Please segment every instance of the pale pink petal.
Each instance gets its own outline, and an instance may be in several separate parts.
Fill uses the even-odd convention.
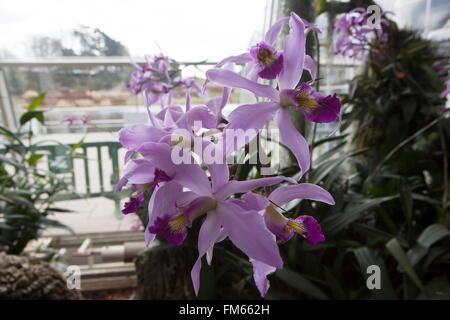
[[[282,109],[277,115],[278,126],[280,134],[281,142],[285,145],[291,150],[295,157],[301,170],[301,176],[305,174],[309,170],[310,164],[310,157],[309,146],[306,140],[293,125],[289,109]]]
[[[305,46],[306,42],[305,31],[305,27],[303,22],[295,13],[291,13],[289,21],[290,31],[289,35],[285,37],[283,56],[284,56],[283,65],[283,69],[279,77],[279,82],[280,90],[290,89],[294,89],[297,85],[301,77],[304,65],[305,55]]]

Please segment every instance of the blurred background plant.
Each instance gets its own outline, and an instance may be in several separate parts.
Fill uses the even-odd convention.
[[[48,155],[43,151],[38,150],[39,145],[48,141],[33,142],[32,121],[44,122],[44,111],[38,110],[46,94],[41,94],[30,102],[25,113],[20,118],[20,126],[15,133],[3,126],[0,126],[0,231],[0,251],[4,251],[10,254],[21,254],[29,241],[38,238],[42,230],[47,227],[58,228],[68,228],[64,225],[49,217],[52,213],[69,211],[54,206],[54,196],[65,191],[68,187],[62,176],[57,176],[54,172],[55,168],[60,167],[68,158],[77,156],[75,150],[82,145],[83,140],[74,145],[65,145],[55,141],[51,142],[62,145],[66,153],[56,160],[48,159],[48,166],[41,166],[41,160]]]

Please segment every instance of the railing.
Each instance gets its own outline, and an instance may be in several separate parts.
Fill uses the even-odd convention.
[[[115,201],[115,213],[120,215],[120,200],[124,194],[114,192],[113,189],[119,178],[120,167],[119,162],[119,152],[122,147],[119,142],[92,142],[82,144],[79,148],[81,152],[81,158],[66,157],[67,146],[55,144],[49,145],[41,145],[34,148],[35,151],[41,151],[46,154],[47,164],[49,170],[53,173],[63,178],[68,187],[66,192],[56,195],[54,201],[59,201],[79,199],[91,197],[105,197]],[[111,167],[106,169],[104,165],[110,161]],[[94,151],[94,158],[88,154],[90,150]],[[93,175],[91,170],[95,170],[97,174]],[[108,150],[106,158],[104,150]],[[93,176],[98,176],[98,179],[94,179]],[[85,188],[77,188],[82,185]],[[83,178],[84,184],[81,183]],[[81,162],[76,165],[76,162]],[[68,145],[72,147],[75,145]]]

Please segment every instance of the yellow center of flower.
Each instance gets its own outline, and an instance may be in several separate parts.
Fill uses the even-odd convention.
[[[202,199],[202,201],[197,205],[193,205],[190,209],[184,208],[178,208],[178,214],[169,220],[168,224],[170,228],[173,232],[180,232],[187,227],[189,223],[193,221],[197,218],[208,213],[213,210],[217,207],[217,201],[213,198]],[[189,213],[186,211],[189,210]]]
[[[287,228],[288,228],[301,235],[302,234],[304,233],[304,227],[302,223],[301,222],[290,219],[287,223]]]
[[[298,105],[306,111],[309,112],[313,111],[318,105],[318,104],[317,100],[311,97],[308,92],[304,90],[300,90],[296,95],[296,99],[298,103]]]
[[[182,213],[177,215],[168,222],[170,229],[174,232],[180,232],[185,228],[187,227],[187,220],[186,216]]]
[[[273,63],[275,60],[273,53],[268,49],[266,48],[261,48],[258,50],[257,57],[258,61],[265,66],[267,66]]]
[[[131,195],[132,198],[137,199],[139,197],[139,193],[136,191],[137,192],[133,192]]]

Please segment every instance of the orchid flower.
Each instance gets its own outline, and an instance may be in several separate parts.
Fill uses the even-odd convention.
[[[354,58],[362,60],[365,58],[367,48],[372,39],[376,36],[383,42],[387,42],[387,34],[383,32],[383,28],[388,22],[385,17],[388,12],[383,12],[380,23],[380,28],[373,28],[368,25],[369,16],[368,15],[365,8],[359,7],[346,13],[338,15],[333,26],[334,53],[343,55],[345,57]]]
[[[338,118],[340,107],[339,99],[334,95],[326,96],[317,92],[307,83],[303,83],[298,86],[306,60],[305,51],[305,23],[293,12],[288,20],[292,32],[286,37],[283,54],[283,66],[278,79],[278,90],[269,85],[264,85],[248,79],[229,70],[214,68],[207,72],[207,78],[212,81],[228,87],[242,88],[251,91],[257,96],[267,98],[268,101],[239,106],[228,117],[229,122],[228,129],[254,129],[259,130],[275,117],[280,131],[281,142],[287,146],[294,154],[301,170],[302,174],[308,171],[310,164],[309,146],[305,138],[300,134],[291,121],[291,107],[303,113],[308,121],[319,122],[333,122]]]
[[[124,205],[122,212],[124,214],[135,213],[144,201],[143,191],[147,190],[164,182],[170,181],[171,177],[167,175],[164,171],[158,169],[145,159],[139,159],[135,160],[131,160],[127,165],[122,176],[116,185],[114,191],[119,193],[125,185],[130,184],[135,191],[130,196],[129,200]]]
[[[90,121],[90,119],[88,115],[80,115],[82,116],[74,115],[65,115],[63,119],[63,122],[68,124],[70,126],[74,126],[85,125],[89,123]]]
[[[166,143],[171,144],[174,139],[173,135],[177,133],[177,129],[181,129],[185,132],[192,133],[191,137],[196,138],[193,131],[196,123],[200,123],[207,128],[216,128],[216,116],[205,106],[197,106],[184,113],[181,108],[173,107],[169,107],[161,111],[156,117],[152,117],[153,126],[142,124],[135,125],[130,128],[122,128],[119,132],[119,141],[127,151],[126,161],[128,160],[135,151],[143,144],[147,142],[158,142],[163,141]]]
[[[295,234],[302,236],[311,244],[323,242],[325,238],[316,219],[309,215],[301,215],[294,219],[285,217],[279,210],[280,207],[293,200],[302,200],[306,199],[310,200],[323,202],[332,205],[335,203],[333,197],[325,190],[317,185],[306,183],[277,188],[267,198],[261,195],[250,192],[235,200],[237,204],[244,208],[252,208],[257,210],[264,217],[266,225],[270,231],[284,242],[288,241]],[[275,267],[268,265],[263,262],[250,259],[253,266],[255,282],[262,296],[266,294],[270,286],[267,276],[275,271]]]
[[[232,196],[237,193],[244,193],[262,187],[274,185],[289,179],[279,176],[243,181],[229,180],[228,165],[211,165],[210,170],[210,182],[208,177],[198,165],[190,164],[175,165],[170,161],[171,153],[170,147],[165,144],[147,143],[140,148],[139,152],[152,163],[158,163],[164,172],[173,172],[174,179],[155,191],[149,203],[149,223],[145,233],[147,241],[153,240],[156,234],[161,234],[166,240],[176,244],[182,243],[193,220],[202,216],[206,216],[200,230],[198,243],[199,255],[191,274],[196,294],[199,288],[199,274],[201,266],[201,259],[214,244],[221,233],[225,232],[232,242],[251,258],[276,267],[281,267],[282,265],[275,239],[264,222],[264,217],[255,210],[245,210],[233,202]],[[187,187],[191,191],[185,192],[181,186]]]
[[[146,63],[142,65],[135,64],[135,68],[131,74],[130,80],[127,86],[130,91],[135,94],[143,92],[146,105],[150,106],[159,101],[160,101],[163,107],[167,104],[170,105],[172,100],[172,95],[176,94],[175,90],[178,86],[186,89],[187,94],[192,89],[196,90],[198,94],[201,93],[201,88],[196,84],[195,80],[190,78],[184,79],[181,75],[181,71],[178,62],[161,54],[153,57],[146,56]]]
[[[326,95],[314,90],[311,83],[300,82],[303,70],[308,70],[313,81],[317,78],[317,68],[312,58],[305,53],[306,36],[305,30],[319,32],[317,27],[299,18],[294,12],[274,24],[266,34],[264,40],[258,43],[243,54],[227,58],[208,71],[205,86],[210,80],[223,86],[222,96],[210,99],[203,105],[191,107],[190,90],[202,91],[193,79],[183,79],[177,62],[162,55],[148,58],[147,63],[134,69],[128,88],[135,93],[143,93],[148,108],[159,100],[163,108],[157,115],[148,110],[150,125],[140,124],[119,130],[119,141],[126,150],[124,171],[114,190],[119,193],[127,184],[133,191],[121,211],[125,214],[135,212],[143,205],[144,197],[148,196],[148,223],[145,229],[145,241],[148,245],[158,235],[173,245],[182,245],[186,239],[189,229],[195,220],[201,223],[198,239],[198,257],[191,271],[194,290],[198,295],[203,255],[211,263],[215,244],[228,238],[233,244],[247,255],[253,267],[255,283],[263,297],[270,286],[267,276],[283,265],[276,239],[286,242],[296,234],[304,238],[312,245],[326,240],[319,223],[314,217],[305,214],[294,217],[283,214],[282,206],[291,201],[307,199],[334,205],[334,200],[330,194],[319,186],[306,183],[298,184],[294,179],[278,176],[242,181],[232,180],[227,164],[205,161],[204,156],[193,146],[200,141],[203,151],[209,147],[222,162],[231,152],[235,151],[255,135],[268,122],[276,118],[281,135],[281,140],[295,155],[302,174],[309,170],[310,162],[309,147],[306,140],[295,128],[291,120],[291,110],[302,112],[306,120],[312,122],[334,122],[339,115],[340,103],[335,95]],[[222,112],[228,101],[232,87],[249,90],[265,101],[237,107],[226,119]],[[227,130],[254,130],[235,146],[232,134],[227,133]],[[177,87],[185,91],[185,107],[172,105],[172,96],[177,94]],[[287,23],[291,33],[285,37],[282,48],[277,48],[277,38]],[[277,185],[285,183],[266,196],[254,193],[255,189]],[[173,157],[178,150],[187,151],[187,162],[178,163]],[[244,64],[244,76],[234,73],[234,64]],[[219,141],[209,141],[208,136],[218,134]],[[266,84],[267,80],[275,80],[276,88]],[[205,167],[199,166],[198,157],[205,163]]]
[[[278,188],[267,197],[257,193],[249,192],[245,194],[240,198],[230,200],[235,204],[247,211],[256,210],[264,219],[267,227],[273,234],[273,239],[276,235],[284,242],[288,241],[295,234],[302,236],[311,244],[316,244],[325,240],[324,236],[316,219],[309,215],[301,215],[294,219],[285,217],[279,210],[282,206],[293,200],[310,200],[323,202],[332,205],[335,203],[333,197],[324,189],[316,185],[308,183],[303,183]],[[267,276],[275,271],[276,267],[254,259],[249,259],[253,267],[255,283],[262,296],[265,296],[270,286]],[[227,232],[224,232],[217,238],[216,243],[222,241]],[[212,246],[209,252],[208,264],[212,258]]]
[[[284,53],[276,49],[277,36],[288,22],[291,27],[292,19],[300,19],[294,12],[289,16],[283,17],[270,28],[265,35],[264,40],[251,47],[249,51],[239,55],[226,58],[217,64],[214,68],[221,68],[228,65],[241,64],[245,64],[245,73],[246,77],[253,81],[257,81],[258,77],[262,79],[272,80],[277,78],[280,74],[285,66],[284,59]],[[309,55],[305,55],[304,64],[304,68],[310,71],[313,80],[315,80],[316,74],[316,68],[315,63]],[[302,20],[304,27],[314,32],[320,32],[320,29],[314,24]],[[292,45],[285,42],[285,49]]]

